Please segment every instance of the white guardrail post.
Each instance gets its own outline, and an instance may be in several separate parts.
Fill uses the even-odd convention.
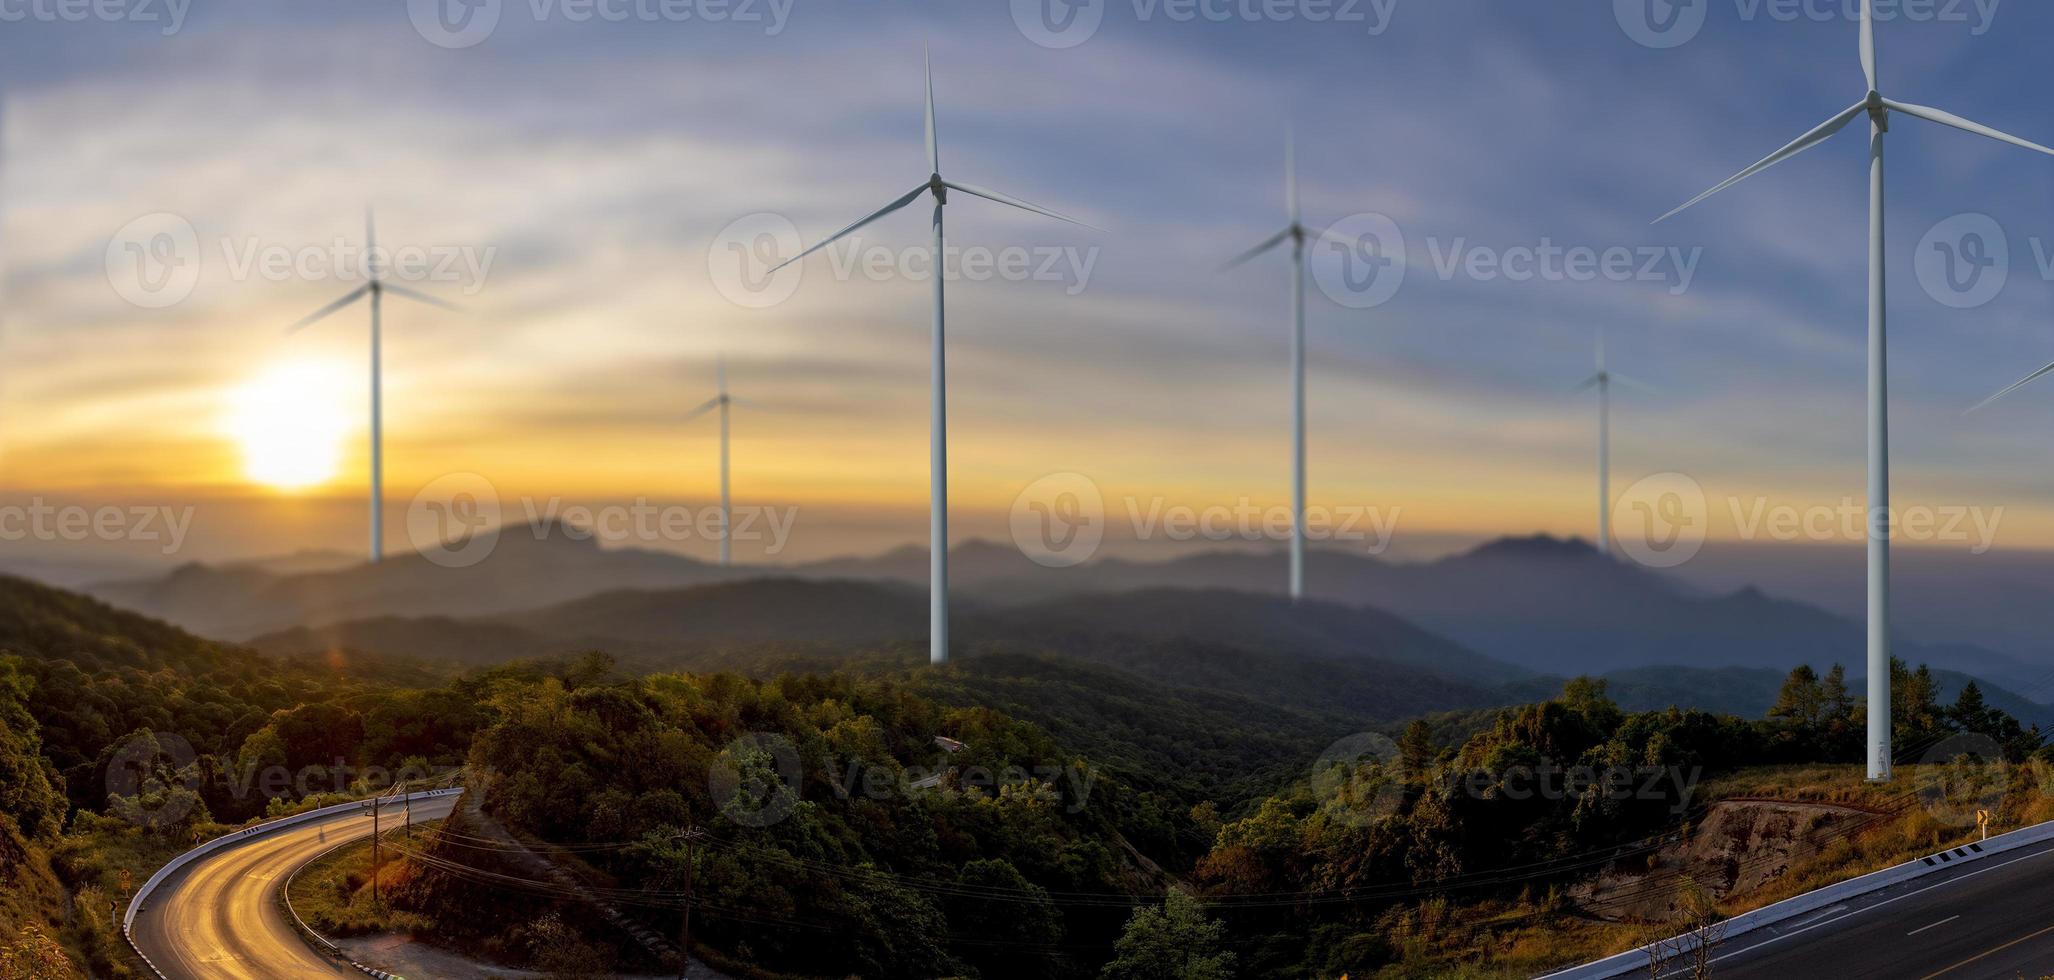
[[[124,914],[121,930],[130,947],[159,980],[169,980],[135,942],[132,936],[133,923],[153,891],[166,879],[199,859],[254,838],[354,811],[363,811],[374,802],[367,799],[332,805],[249,826],[206,842],[175,857],[151,876],[133,896]],[[461,794],[465,788],[455,787],[391,797],[384,805],[408,801],[426,800]],[[391,975],[350,962],[350,966],[383,980],[401,980]],[[339,956],[341,951],[322,938],[321,944]],[[307,930],[301,922],[298,928]]]

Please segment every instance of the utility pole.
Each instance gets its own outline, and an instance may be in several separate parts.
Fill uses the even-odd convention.
[[[373,851],[370,875],[375,907],[380,903],[378,881],[378,874],[380,863],[380,849],[379,820],[380,798],[374,794],[372,801],[372,811],[374,830],[372,843]]]
[[[686,856],[684,874],[684,899],[681,917],[679,980],[686,980],[690,959],[690,915],[693,896],[693,874],[696,856],[696,842],[706,835],[694,827],[690,827],[671,839],[684,842]]]

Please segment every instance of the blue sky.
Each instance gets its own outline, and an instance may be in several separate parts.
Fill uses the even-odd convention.
[[[355,447],[289,517],[240,475],[219,402],[271,361],[309,358],[354,371],[364,339],[354,320],[281,341],[276,328],[348,288],[335,282],[257,281],[224,268],[224,252],[355,237],[368,200],[392,242],[493,250],[490,277],[446,289],[468,313],[396,312],[387,337],[391,478],[397,498],[453,468],[484,473],[506,492],[703,499],[711,490],[710,430],[681,430],[675,418],[703,397],[723,348],[736,386],[773,409],[737,428],[737,489],[869,528],[864,546],[923,535],[927,285],[896,276],[839,282],[817,257],[790,299],[764,310],[724,300],[708,257],[736,218],[771,211],[810,241],[921,181],[921,47],[932,46],[946,170],[1109,228],[1091,233],[959,198],[948,220],[960,244],[1092,256],[1089,280],[950,285],[955,476],[962,533],[998,533],[1013,495],[1044,473],[1081,471],[1112,495],[1281,500],[1286,482],[1286,262],[1275,254],[1225,273],[1217,265],[1282,224],[1282,132],[1295,125],[1307,222],[1382,213],[1403,233],[1410,269],[1395,297],[1368,310],[1309,294],[1313,498],[1404,509],[1401,534],[1590,533],[1592,402],[1573,393],[1603,332],[1614,364],[1659,389],[1619,397],[1614,486],[1665,470],[1690,474],[1714,497],[1828,505],[1863,486],[1865,141],[1857,130],[1657,227],[1649,221],[1863,96],[1847,4],[1702,0],[1703,27],[1671,49],[1637,43],[1618,4],[1399,0],[1394,4],[1207,4],[1220,19],[1181,19],[1159,0],[1106,2],[1096,32],[1070,48],[1037,45],[1007,3],[793,4],[782,24],[725,20],[573,22],[563,6],[506,0],[491,36],[456,51],[428,43],[403,4],[195,3],[169,38],[157,23],[50,22],[0,0],[0,68],[6,104],[7,373],[0,418],[39,417],[37,427],[0,427],[9,494],[204,496],[317,544],[354,542]],[[2054,290],[2035,251],[2054,253],[2054,160],[1904,118],[1890,138],[1893,403],[1898,501],[2006,509],[2002,548],[2054,544],[2054,383],[1964,419],[1962,410],[2054,357]],[[1944,1],[1879,25],[1885,95],[1944,108],[2043,142],[2054,138],[2039,92],[2054,8]],[[141,310],[109,289],[107,242],[136,216],[165,212],[189,221],[209,258],[190,299]],[[1920,240],[1950,217],[1994,215],[2010,252],[2008,285],[1986,304],[1959,310],[1935,300],[1916,275]],[[1545,243],[1656,258],[1658,281],[1516,282],[1440,270],[1451,254],[1499,255]],[[894,251],[922,244],[925,218],[912,210],[876,225],[865,240]],[[247,545],[224,517],[218,551]],[[1361,16],[1307,23],[1320,8]]]

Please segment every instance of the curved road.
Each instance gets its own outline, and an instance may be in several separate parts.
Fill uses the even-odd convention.
[[[1969,862],[1740,937],[1721,947],[1711,973],[1722,980],[1786,980],[1793,977],[1867,977],[1913,980],[2013,980],[2054,974],[2054,840]],[[1663,975],[1684,978],[1687,970]]]
[[[275,893],[289,873],[339,843],[371,836],[372,817],[366,809],[252,838],[203,858],[167,878],[152,894],[133,924],[132,938],[157,968],[172,980],[273,980],[309,977],[357,977],[364,976],[313,951],[291,926],[277,905]],[[455,796],[415,802],[413,812],[416,821],[447,816],[457,800]],[[401,806],[387,803],[380,826],[397,826]]]

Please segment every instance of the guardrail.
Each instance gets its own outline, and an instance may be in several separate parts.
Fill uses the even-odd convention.
[[[2054,839],[2054,820],[1912,860],[1787,899],[1725,920],[1719,934],[1721,942],[1825,908],[1837,902],[1859,897],[1954,866]],[[1590,963],[1543,975],[1537,980],[1605,980],[1648,969],[1648,944]],[[1684,955],[1697,948],[1700,939],[1694,933],[1663,942],[1665,949]]]
[[[149,897],[164,880],[201,858],[252,839],[292,827],[315,822],[353,811],[362,811],[372,804],[373,800],[359,800],[319,808],[279,819],[249,826],[206,842],[175,857],[150,877],[136,892],[125,911],[121,928],[124,940],[155,976],[162,980],[169,980],[135,942],[132,935],[133,923]],[[462,786],[393,797],[385,804],[432,799],[461,794]],[[351,963],[360,970],[382,978],[391,976]]]

